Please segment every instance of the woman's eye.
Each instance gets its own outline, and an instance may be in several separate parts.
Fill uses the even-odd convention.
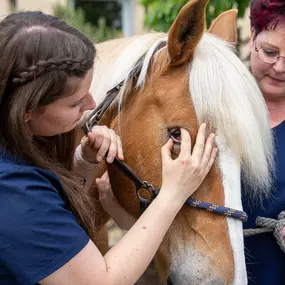
[[[279,53],[274,51],[268,50],[263,49],[264,54],[269,57],[275,57],[279,55]]]
[[[170,139],[171,137],[175,143],[181,143],[181,133],[180,128],[175,128],[171,129],[168,131]]]
[[[83,101],[82,101],[80,102],[79,102],[73,105],[71,105],[72,108],[79,107],[81,107],[83,105]]]

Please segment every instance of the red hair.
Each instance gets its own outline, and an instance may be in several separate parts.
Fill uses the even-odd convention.
[[[265,29],[275,29],[276,26],[280,24],[285,24],[285,1],[283,0],[251,0],[250,8],[251,10],[251,26],[254,27],[256,34],[260,32]]]

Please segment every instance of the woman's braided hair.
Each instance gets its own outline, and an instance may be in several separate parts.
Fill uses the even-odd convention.
[[[83,191],[75,180],[72,165],[75,145],[75,130],[51,137],[39,137],[31,136],[26,127],[24,119],[25,114],[69,95],[70,90],[69,79],[73,77],[83,78],[93,66],[94,59],[96,50],[92,42],[85,36],[77,30],[55,17],[38,12],[19,12],[7,16],[0,24],[0,151],[8,152],[17,158],[23,159],[30,164],[54,172],[61,181],[70,205],[71,209],[78,221],[92,237],[95,230],[95,213],[94,202],[87,191]]]
[[[89,69],[93,66],[93,60],[87,59],[77,60],[66,58],[56,59],[58,58],[51,58],[47,60],[39,60],[33,65],[27,68],[28,69],[17,74],[12,78],[12,82],[18,85],[22,85],[37,78],[42,74],[46,73],[46,72],[59,70],[74,73],[79,72],[81,73]]]

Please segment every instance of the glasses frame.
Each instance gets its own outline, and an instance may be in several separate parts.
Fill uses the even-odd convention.
[[[260,58],[259,54],[259,50],[263,50],[263,51],[265,50],[261,47],[257,48],[256,43],[255,41],[255,50],[257,54],[257,58],[262,62],[267,64],[274,65],[281,59],[283,59],[281,58],[285,59],[285,56],[281,56],[279,52],[278,51],[279,55],[275,58],[277,59],[275,61],[271,63],[272,62],[267,62],[261,59]]]

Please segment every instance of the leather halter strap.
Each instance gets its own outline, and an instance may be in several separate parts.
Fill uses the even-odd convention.
[[[113,102],[119,93],[122,86],[123,86],[124,82],[124,80],[107,92],[107,96],[105,98],[101,103],[88,117],[82,127],[83,130],[85,134],[88,134],[91,130],[94,125],[99,124],[100,119],[101,119],[110,106]]]

